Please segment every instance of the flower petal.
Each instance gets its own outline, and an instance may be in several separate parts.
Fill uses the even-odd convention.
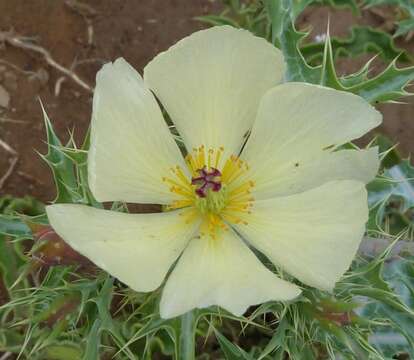
[[[259,261],[252,252],[233,231],[224,232],[222,236],[214,240],[206,237],[195,239],[191,241],[168,279],[163,292],[160,307],[161,318],[170,318],[180,315],[194,308],[203,308],[213,305],[218,305],[238,316],[243,314],[249,306],[272,300],[290,300],[300,294],[300,289],[295,285],[278,278]]]
[[[255,202],[250,217],[246,218],[248,225],[236,225],[237,230],[256,248],[262,252],[274,263],[304,283],[325,290],[332,290],[336,282],[348,268],[355,255],[365,230],[365,224],[368,218],[367,193],[363,183],[355,181],[333,181],[306,192],[285,197],[279,197],[268,200]]]
[[[155,93],[171,117],[189,150],[202,144],[209,148],[225,147],[225,155],[238,154],[244,140],[243,138],[251,127],[256,115],[259,102],[266,91],[281,82],[285,68],[282,53],[271,44],[247,31],[227,26],[219,26],[199,31],[180,41],[165,52],[158,55],[144,69],[144,80]]]
[[[122,58],[104,65],[97,75],[97,83],[94,95],[91,134],[91,143],[88,160],[89,184],[94,195],[98,201],[122,201],[144,203],[169,203],[174,197],[162,181],[162,177],[168,175],[170,167],[178,165],[185,169],[184,162],[179,150],[173,139],[164,120],[159,107],[152,93],[146,88],[141,76]]]
[[[306,191],[319,186],[330,181],[339,180],[355,180],[367,183],[374,179],[378,171],[380,162],[377,146],[366,150],[344,150],[332,152],[324,152],[315,159],[309,160],[299,161],[293,164],[289,162],[278,168],[271,168],[272,174],[272,179],[267,178],[265,173],[255,173],[254,178],[256,181],[256,185],[253,189],[253,196],[258,200],[263,200],[278,196],[285,196]]]
[[[253,127],[251,135],[243,151],[242,156],[249,164],[255,176],[256,186],[256,198],[265,199],[264,194],[260,194],[261,187],[271,183],[283,172],[292,173],[294,168],[309,164],[313,161],[320,162],[320,157],[325,153],[329,153],[338,146],[359,137],[380,124],[382,115],[359,96],[315,85],[300,83],[286,83],[268,91],[263,98],[259,108],[257,119]],[[368,167],[376,167],[377,161]],[[345,172],[341,170],[333,170],[337,172]],[[320,185],[326,179],[321,179]],[[354,174],[348,174],[353,178]],[[332,162],[332,157],[328,162]]]
[[[48,205],[46,209],[50,223],[56,232],[71,246],[78,252],[87,257],[97,265],[137,291],[152,291],[160,285],[170,267],[180,254],[196,229],[196,224],[192,226],[184,223],[178,212],[147,214],[130,214],[98,209],[82,205],[66,204]]]

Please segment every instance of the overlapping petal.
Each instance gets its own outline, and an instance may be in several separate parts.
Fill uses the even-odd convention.
[[[215,148],[225,147],[225,157],[230,154],[237,154],[243,144],[243,138],[251,127],[256,115],[259,102],[266,91],[281,82],[285,68],[281,52],[268,42],[246,31],[228,26],[219,26],[197,32],[182,40],[165,52],[158,55],[144,69],[144,78],[149,87],[153,90],[171,117],[189,150],[200,145]]]
[[[380,124],[382,116],[362,98],[352,94],[314,85],[299,83],[286,83],[268,91],[261,101],[256,122],[254,124],[251,135],[241,156],[250,164],[256,182],[255,195],[256,199],[264,199],[272,193],[293,192],[289,187],[289,180],[292,184],[297,181],[301,184],[295,189],[299,191],[334,179],[354,179],[369,181],[375,174],[378,163],[371,152],[365,153],[335,153],[330,157],[325,155],[338,146],[359,137]],[[307,186],[303,179],[293,176],[300,172],[311,180]],[[353,169],[354,164],[361,168],[365,167],[369,170],[363,172],[363,176],[357,174],[359,169]],[[317,176],[319,171],[322,175],[318,181]],[[280,181],[281,177],[286,179]]]
[[[185,168],[181,154],[171,135],[156,101],[152,93],[148,90],[139,74],[124,59],[119,59],[112,63],[107,64],[97,73],[97,82],[93,102],[92,126],[91,131],[91,143],[88,160],[89,184],[94,195],[98,201],[122,201],[142,203],[169,203],[174,197],[162,181],[162,177],[167,175],[171,166],[179,165]]]
[[[82,205],[66,204],[57,204],[46,207],[47,214],[51,225],[60,236],[77,251],[87,257],[97,265],[122,281],[136,291],[151,291],[157,288],[162,282],[170,267],[180,254],[193,234],[197,227],[198,223],[185,224],[178,211],[165,213],[145,214],[130,214],[104,210]]]
[[[272,168],[272,177],[257,183],[256,189],[254,188],[254,197],[258,200],[263,199],[267,199],[278,196],[285,196],[306,191],[319,186],[327,182],[337,180],[355,180],[367,183],[374,179],[378,171],[380,161],[377,147],[364,150],[344,150],[332,152],[323,152],[314,159],[309,159],[294,163],[289,162],[281,164],[278,168]],[[261,173],[255,172],[255,176],[260,177]]]
[[[222,237],[215,239],[203,237],[191,241],[168,279],[163,292],[160,307],[160,313],[163,318],[168,318],[176,316],[195,308],[202,308],[214,305],[218,305],[236,315],[242,315],[249,306],[272,300],[290,300],[300,294],[300,289],[295,285],[278,278],[262,264],[242,241],[237,237],[233,231],[223,232]]]
[[[236,225],[237,230],[255,247],[265,254],[271,261],[304,283],[325,290],[332,290],[336,282],[348,268],[355,255],[365,230],[365,224],[368,218],[367,193],[363,183],[355,181],[332,181],[312,190],[294,195],[255,202],[251,215],[247,219],[249,225]]]

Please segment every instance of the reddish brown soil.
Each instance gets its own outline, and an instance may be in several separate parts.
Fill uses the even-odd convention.
[[[87,20],[67,5],[69,1],[57,0],[0,0],[0,31],[13,29],[20,35],[36,37],[37,43],[49,51],[55,60],[67,68],[76,61],[93,60],[92,62],[81,63],[74,69],[87,83],[93,86],[95,73],[103,63],[122,56],[139,70],[158,52],[167,48],[179,39],[202,27],[193,17],[218,10],[220,5],[215,0],[147,0],[143,1],[127,0],[93,0],[85,1],[97,14],[87,16],[93,30],[93,43],[88,45]],[[38,98],[41,98],[58,133],[66,141],[69,137],[69,131],[73,129],[75,138],[80,143],[90,120],[91,102],[90,94],[68,79],[63,82],[59,96],[54,95],[56,83],[61,76],[59,72],[47,65],[40,55],[6,45],[0,52],[1,59],[17,66],[20,70],[0,62],[0,82],[11,96],[9,109],[0,113],[0,139],[8,143],[18,153],[19,162],[5,185],[0,191],[0,195],[8,193],[18,196],[30,194],[44,201],[53,200],[54,192],[50,172],[35,151],[45,152],[44,129]],[[406,154],[414,151],[413,135],[414,125],[414,104],[401,106],[393,105],[380,106],[386,116],[382,130],[400,144]],[[314,34],[325,32],[327,13],[323,8],[310,11],[302,20],[302,24],[314,24]],[[353,20],[351,13],[346,11],[341,13],[333,12],[331,19],[331,33],[344,34]],[[9,159],[8,155],[0,146],[0,178],[6,170]],[[375,16],[365,15],[361,21],[378,26],[384,21]],[[346,61],[341,62],[341,71],[346,71],[357,66],[355,61]],[[8,119],[20,121],[11,123]],[[35,76],[36,72],[44,77]]]

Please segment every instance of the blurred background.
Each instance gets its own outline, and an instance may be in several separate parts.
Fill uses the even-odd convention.
[[[199,15],[219,14],[223,9],[223,3],[218,0],[81,0],[0,0],[0,195],[9,194],[15,196],[31,195],[44,202],[51,201],[55,194],[51,173],[37,152],[46,153],[45,132],[39,99],[41,99],[60,138],[67,142],[73,136],[77,144],[81,144],[90,120],[92,93],[96,73],[103,64],[122,56],[140,72],[148,61],[183,37],[208,25],[198,20]],[[351,25],[360,24],[393,33],[395,29],[396,8],[388,6],[362,9],[358,16],[349,9],[335,9],[322,6],[312,6],[301,15],[297,23],[297,28],[311,30],[310,40],[323,42],[329,17],[331,36],[349,37]],[[383,104],[378,107],[384,115],[384,122],[379,130],[397,144],[402,155],[406,157],[414,151],[414,101],[406,99],[404,105]],[[337,58],[339,76],[356,71],[377,51],[374,46],[367,55]],[[414,37],[412,33],[397,38],[393,47],[405,52],[401,58],[404,66],[409,66],[414,56]],[[374,60],[373,74],[384,68],[384,57],[379,56]],[[372,133],[365,140],[372,138]]]

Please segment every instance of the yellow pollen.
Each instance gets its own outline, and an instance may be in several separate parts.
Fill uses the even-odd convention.
[[[218,238],[218,232],[229,230],[229,224],[240,224],[247,225],[247,216],[251,214],[254,201],[251,192],[255,185],[254,181],[250,180],[249,165],[243,160],[232,154],[223,164],[222,159],[224,152],[224,147],[214,148],[207,148],[202,145],[194,149],[186,155],[185,160],[188,168],[188,172],[179,166],[171,167],[171,176],[162,177],[163,182],[167,185],[170,192],[178,197],[165,207],[166,211],[177,209],[184,210],[179,214],[187,225],[200,220],[200,234],[207,234],[213,239]],[[208,181],[213,181],[214,187],[207,187],[200,189],[206,183],[212,186]],[[214,171],[222,176],[207,177]]]

